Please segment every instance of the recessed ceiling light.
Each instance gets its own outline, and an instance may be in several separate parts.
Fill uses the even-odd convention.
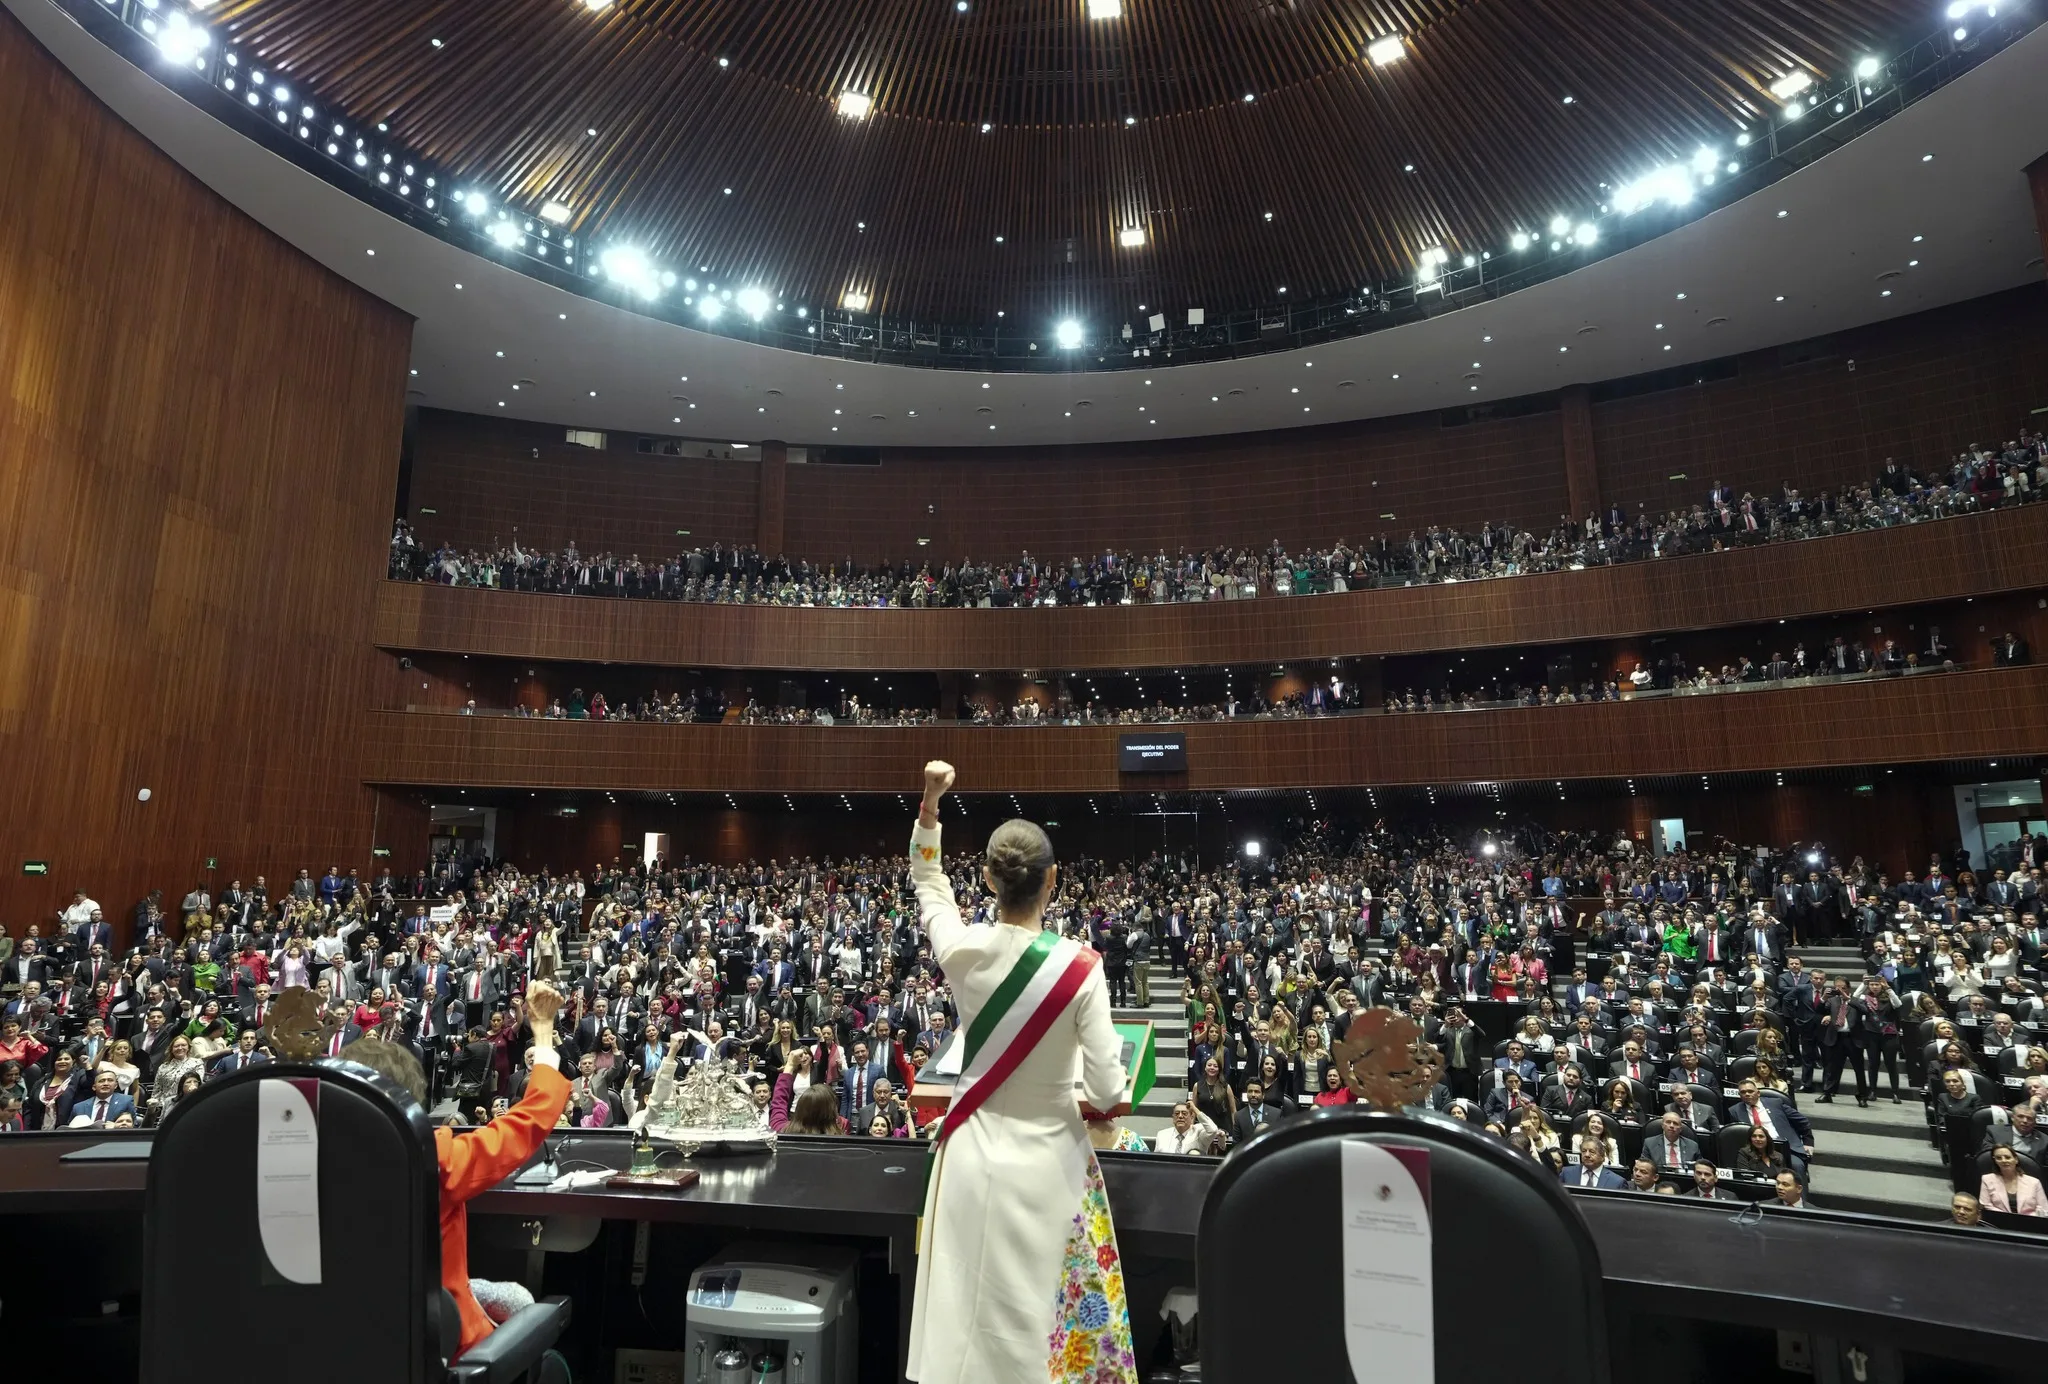
[[[1922,161],[1923,163],[1932,161],[1935,156],[1931,153],[1923,155]]]
[[[1118,18],[1122,15],[1122,0],[1087,0],[1087,9],[1090,20],[1102,20]]]
[[[1121,247],[1128,248],[1134,248],[1143,246],[1147,235],[1142,227],[1124,227],[1119,231],[1118,240]]]
[[[718,66],[723,69],[729,67],[729,60],[725,57],[720,56],[717,60]]]
[[[1777,295],[1774,301],[1781,303],[1785,301],[1785,295]]]
[[[1777,219],[1784,219],[1790,214],[1786,209],[1781,209],[1776,213]]]
[[[733,189],[729,187],[725,187],[723,190],[723,194],[728,196],[732,195]]]
[[[1406,49],[1404,41],[1401,36],[1389,36],[1375,41],[1368,46],[1367,53],[1370,60],[1377,66],[1384,66],[1400,60],[1406,56]]]
[[[373,248],[365,250],[367,255],[373,257],[375,256],[376,252]]]
[[[837,111],[841,116],[857,120],[867,118],[872,108],[872,98],[867,94],[851,89],[841,90],[837,100]]]
[[[1916,234],[1912,239],[1912,243],[1922,243],[1924,236]]]
[[[1485,335],[1483,338],[1483,342],[1490,343],[1493,339],[1491,335]]]
[[[1892,296],[1892,290],[1883,290],[1881,293],[1881,297],[1888,297]]]
[[[1685,292],[1681,292],[1676,295],[1676,299],[1679,301],[1685,301],[1688,296]]]
[[[587,136],[594,137],[597,135],[597,130],[593,127],[589,127],[586,131]]]
[[[1567,105],[1571,105],[1575,103],[1575,97],[1571,95],[1565,95],[1562,99],[1562,104]]]
[[[1242,98],[1245,103],[1252,103],[1255,99],[1254,94],[1247,92]]]
[[[1404,165],[1404,172],[1408,173],[1412,173],[1415,171],[1415,167],[1412,163]]]

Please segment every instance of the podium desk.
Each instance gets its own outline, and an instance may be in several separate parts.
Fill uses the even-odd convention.
[[[1714,1373],[1769,1372],[1776,1328],[1887,1341],[1907,1350],[1973,1361],[1976,1384],[2026,1379],[2048,1342],[2048,1321],[2029,1292],[1988,1286],[2035,1283],[2048,1238],[1905,1222],[1851,1213],[1748,1211],[1683,1198],[1572,1190],[1600,1252],[1612,1318],[1637,1334],[1616,1342],[1613,1377],[1622,1380],[1691,1361]],[[672,1311],[668,1285],[720,1245],[749,1237],[823,1239],[866,1247],[863,1320],[887,1354],[902,1349],[916,1267],[913,1244],[928,1151],[920,1141],[789,1137],[772,1157],[703,1163],[707,1176],[682,1193],[594,1189],[557,1192],[504,1184],[471,1202],[472,1243],[485,1274],[543,1218],[593,1218],[604,1232],[588,1250],[548,1257],[547,1288],[578,1299],[572,1358],[582,1379],[611,1379],[611,1350],[645,1344]],[[64,1323],[63,1331],[17,1333],[11,1364],[22,1378],[133,1381],[137,1367],[144,1161],[65,1161],[63,1154],[112,1142],[147,1148],[150,1132],[75,1132],[0,1137],[0,1243],[37,1245],[33,1264],[9,1281],[8,1308],[27,1321]],[[1166,1288],[1192,1282],[1199,1211],[1220,1159],[1105,1152],[1098,1154],[1121,1248],[1130,1260],[1134,1320],[1144,1320]],[[622,1169],[631,1155],[626,1131],[574,1131],[560,1157]],[[630,1286],[640,1226],[648,1226],[645,1289]]]
[[[1124,1095],[1111,1109],[1095,1113],[1121,1117],[1138,1106],[1156,1083],[1156,1037],[1150,1021],[1115,1022],[1114,1026],[1121,1042],[1120,1060],[1128,1077]],[[937,1053],[933,1054],[911,1088],[909,1102],[921,1124],[943,1115],[949,1107],[960,1054],[961,1033],[957,1029],[949,1034]],[[1080,1106],[1085,1114],[1089,1109],[1083,1101]]]

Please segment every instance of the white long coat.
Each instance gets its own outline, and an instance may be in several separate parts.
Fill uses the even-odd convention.
[[[1084,1195],[1091,1148],[1073,1090],[1078,1059],[1084,1098],[1097,1109],[1109,1109],[1122,1098],[1126,1082],[1105,982],[1097,966],[1062,1016],[1003,1084],[945,1142],[926,1197],[924,1249],[917,1266],[907,1375],[920,1384],[1044,1384],[1069,1232]],[[972,927],[963,922],[937,849],[927,860],[916,847],[939,847],[940,829],[917,826],[912,837],[911,872],[935,955],[953,991],[964,1033],[1037,932],[1005,924]]]

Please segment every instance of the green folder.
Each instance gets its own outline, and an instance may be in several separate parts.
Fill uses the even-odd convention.
[[[1133,1023],[1115,1023],[1115,1028],[1122,1042],[1122,1060],[1129,1079],[1129,1103],[1134,1110],[1156,1084],[1156,1046],[1153,1025],[1148,1022]]]

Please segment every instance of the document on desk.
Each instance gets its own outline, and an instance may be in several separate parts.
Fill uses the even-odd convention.
[[[270,1078],[258,1082],[257,1208],[260,1238],[270,1265],[281,1278],[293,1283],[319,1285],[322,1281],[318,1164],[317,1084],[286,1078]]]
[[[1348,1357],[1354,1381],[1398,1380],[1403,1384],[1434,1384],[1434,1308],[1428,1153],[1424,1149],[1389,1147],[1354,1138],[1343,1143],[1341,1151],[1341,1212],[1345,1327]]]

